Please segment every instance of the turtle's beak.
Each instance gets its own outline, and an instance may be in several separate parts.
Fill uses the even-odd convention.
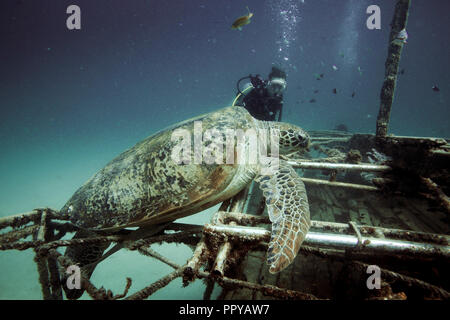
[[[311,140],[309,134],[304,131],[300,132],[298,138],[300,142],[301,140],[301,146],[307,150],[308,151],[311,144]]]

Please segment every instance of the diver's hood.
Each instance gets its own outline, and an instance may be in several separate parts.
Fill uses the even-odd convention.
[[[286,80],[282,78],[273,78],[269,80],[268,83],[267,87],[269,94],[275,96],[280,95],[285,91],[287,84],[286,85]]]

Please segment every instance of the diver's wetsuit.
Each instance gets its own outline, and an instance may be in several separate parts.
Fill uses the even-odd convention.
[[[281,96],[270,97],[266,88],[253,88],[247,94],[243,94],[236,102],[235,105],[241,106],[245,107],[250,114],[254,117],[259,120],[272,121],[280,121],[283,102],[283,98],[281,94]]]

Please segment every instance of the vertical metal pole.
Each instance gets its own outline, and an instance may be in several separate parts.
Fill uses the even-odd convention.
[[[381,102],[380,108],[377,120],[376,135],[378,137],[385,137],[387,134],[390,115],[396,84],[399,63],[403,47],[403,43],[399,43],[394,41],[400,31],[406,28],[409,9],[411,0],[398,0],[396,5],[393,19],[391,23],[391,31],[389,41],[388,56],[385,65],[385,77],[380,96]]]

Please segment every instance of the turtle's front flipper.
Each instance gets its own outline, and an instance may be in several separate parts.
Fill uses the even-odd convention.
[[[261,175],[256,178],[266,200],[269,216],[272,223],[272,229],[271,238],[267,254],[267,261],[269,265],[269,272],[274,273],[279,272],[285,268],[294,260],[310,226],[310,216],[307,196],[304,184],[293,168],[284,161],[280,159],[279,168],[273,175]]]

